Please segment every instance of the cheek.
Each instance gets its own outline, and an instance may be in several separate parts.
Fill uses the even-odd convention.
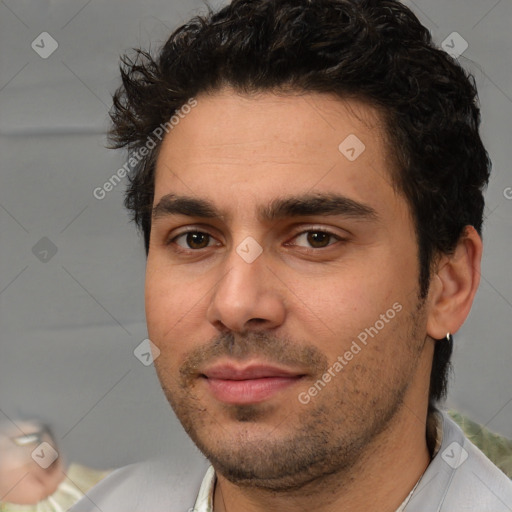
[[[416,296],[417,291],[416,284],[415,266],[408,264],[398,264],[388,257],[384,265],[382,255],[374,260],[366,258],[332,270],[329,274],[313,280],[300,279],[299,275],[295,276],[293,289],[289,306],[290,319],[294,317],[297,329],[307,341],[316,345],[333,362],[348,351],[353,351],[348,357],[364,365],[377,366],[384,357],[393,357],[398,344],[396,340],[404,337],[403,331],[407,322],[407,311]],[[411,281],[415,283],[414,293],[410,294]],[[351,345],[355,340],[361,348]]]
[[[149,339],[158,346],[164,357],[167,352],[172,352],[176,357],[194,344],[194,339],[201,339],[201,327],[205,325],[206,312],[208,299],[205,294],[211,286],[205,277],[190,279],[177,267],[170,269],[153,261],[149,261],[146,273],[145,295],[146,320],[148,331]],[[153,270],[158,267],[158,271]]]
[[[293,292],[289,294],[290,306],[294,308],[299,318],[305,319],[304,314],[308,317],[316,318],[315,324],[322,323],[333,327],[332,331],[341,333],[346,332],[351,328],[365,326],[370,321],[374,323],[380,313],[384,313],[400,296],[400,291],[396,288],[394,280],[385,272],[379,270],[379,265],[366,263],[362,259],[358,262],[345,262],[341,265],[331,267],[322,275],[317,276],[313,279],[305,278],[298,273],[280,276]]]
[[[145,284],[145,300],[146,314],[148,329],[160,337],[162,333],[166,331],[182,317],[187,308],[191,299],[191,295],[190,290],[177,268],[169,268],[162,259],[150,255],[147,262]]]

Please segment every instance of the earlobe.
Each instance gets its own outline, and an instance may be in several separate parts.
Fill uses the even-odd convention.
[[[453,253],[449,255],[445,254],[440,257],[435,273],[432,277],[429,295],[430,310],[427,325],[427,334],[435,339],[440,339],[445,337],[447,333],[453,333],[457,331],[468,316],[480,281],[480,271],[482,252],[482,240],[473,226],[466,226],[464,233],[461,237]]]

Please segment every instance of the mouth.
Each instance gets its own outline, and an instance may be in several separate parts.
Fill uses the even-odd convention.
[[[206,370],[199,376],[205,380],[209,390],[216,399],[226,404],[241,405],[260,403],[271,398],[278,393],[298,383],[305,377],[304,373],[269,365],[255,364],[242,367],[231,364],[214,365]]]

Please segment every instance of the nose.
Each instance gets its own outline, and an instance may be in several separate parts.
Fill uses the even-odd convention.
[[[222,332],[229,331],[241,333],[253,330],[263,330],[276,328],[284,322],[286,312],[281,283],[268,266],[265,250],[256,260],[249,262],[233,250],[222,267],[218,282],[215,286],[207,312],[207,319],[215,328]]]

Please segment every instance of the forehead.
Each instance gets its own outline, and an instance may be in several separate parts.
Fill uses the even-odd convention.
[[[259,208],[265,203],[265,198],[311,192],[329,193],[335,190],[358,200],[385,203],[396,199],[391,180],[391,163],[383,123],[377,110],[360,101],[340,99],[331,95],[317,93],[297,94],[275,94],[270,92],[247,95],[237,94],[227,88],[214,94],[197,96],[197,103],[164,138],[157,161],[155,181],[155,203],[163,196],[171,192],[216,199],[220,202],[224,197],[234,208],[239,197],[244,197],[244,202],[260,202]]]

